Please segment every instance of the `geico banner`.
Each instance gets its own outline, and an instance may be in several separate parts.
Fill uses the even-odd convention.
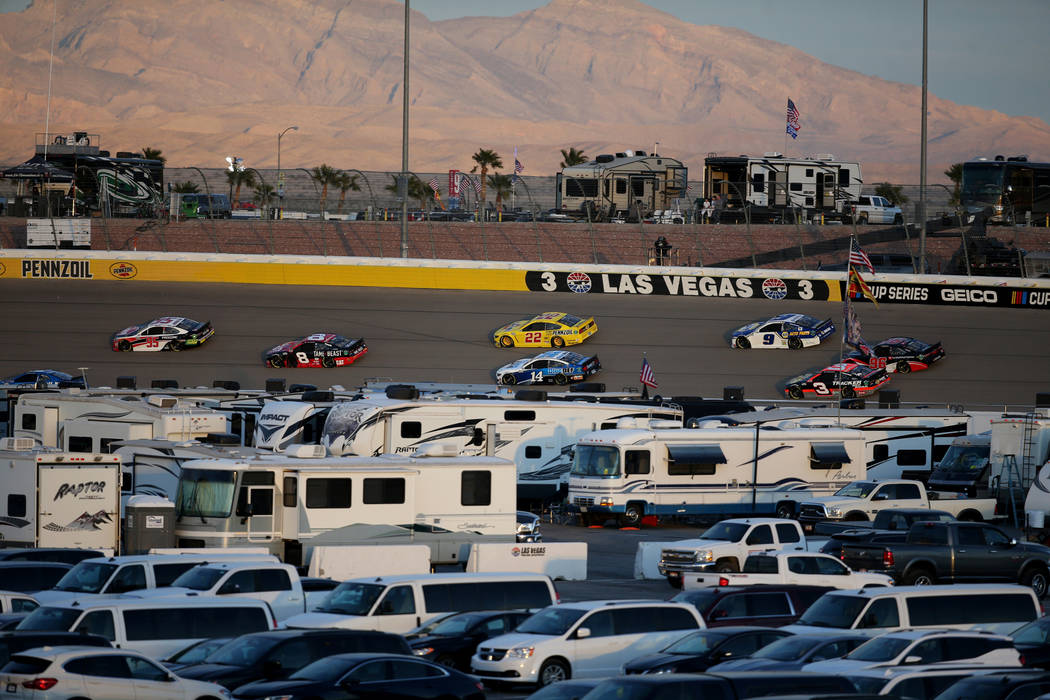
[[[609,273],[529,271],[526,275],[526,285],[529,291],[610,294],[770,299],[775,300],[785,299],[829,301],[841,300],[841,284],[837,281],[782,278],[771,275],[767,277],[721,275],[717,276],[669,274]]]
[[[873,281],[868,283],[873,295],[878,302],[910,304],[968,306],[1018,307],[1046,309],[1050,308],[1050,289],[1030,289],[1006,286],[988,286],[941,284],[891,283]],[[841,289],[844,295],[846,285],[842,282]],[[858,294],[853,299],[863,300]]]

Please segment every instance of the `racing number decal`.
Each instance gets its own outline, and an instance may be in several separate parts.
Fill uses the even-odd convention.
[[[775,334],[771,333],[767,333],[762,335],[762,341],[763,345],[773,345],[775,341]]]
[[[824,382],[819,382],[813,382],[812,385],[815,393],[819,395],[828,395],[832,392],[828,388]]]
[[[309,364],[310,360],[305,352],[300,351],[295,353],[297,361],[301,364]]]
[[[887,358],[871,357],[868,364],[872,369],[886,369],[887,365]]]
[[[524,338],[523,342],[528,343],[540,343],[542,339],[542,332],[538,331],[533,331],[524,333]]]
[[[540,371],[533,371],[531,374],[531,382],[542,382],[543,373]]]
[[[147,348],[155,348],[159,347],[160,343],[160,339],[157,337],[148,337],[145,344]]]

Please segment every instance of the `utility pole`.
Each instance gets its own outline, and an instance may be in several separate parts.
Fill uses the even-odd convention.
[[[927,89],[928,85],[927,74],[928,50],[928,0],[923,0],[922,45],[922,73],[921,106],[922,111],[921,126],[920,181],[920,197],[919,210],[920,220],[919,271],[924,274],[926,269],[926,244],[927,222],[926,197],[927,169]]]
[[[399,189],[402,198],[401,209],[401,230],[400,245],[402,258],[408,258],[407,212],[408,186],[407,173],[408,169],[409,127],[409,48],[410,26],[410,0],[405,0],[404,33],[403,99],[403,130],[402,159]]]

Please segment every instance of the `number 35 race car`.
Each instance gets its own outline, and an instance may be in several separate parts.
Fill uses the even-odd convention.
[[[503,385],[555,383],[563,385],[573,382],[580,382],[601,370],[601,366],[597,356],[585,356],[579,353],[564,351],[548,351],[531,358],[524,358],[499,368],[496,372],[497,381]]]
[[[598,331],[594,317],[584,319],[561,312],[547,312],[528,319],[519,320],[499,328],[493,335],[493,341],[502,347],[561,347],[580,343]]]
[[[290,367],[294,368],[323,367],[327,368],[350,365],[367,352],[367,347],[363,339],[352,339],[329,333],[318,333],[284,343],[268,350],[264,354],[265,364],[271,367]]]
[[[847,362],[830,365],[814,374],[805,374],[788,380],[785,385],[785,392],[789,398],[801,399],[808,395],[815,397],[825,397],[840,393],[842,397],[849,398],[868,395],[888,382],[890,378],[884,369],[878,369]]]
[[[184,317],[163,317],[142,324],[129,327],[115,333],[112,339],[112,350],[117,351],[176,351],[200,345],[215,333],[209,321],[201,323]]]
[[[734,331],[730,340],[730,345],[735,348],[745,349],[752,348],[783,348],[798,349],[817,345],[835,332],[835,326],[830,319],[822,322],[814,317],[798,314],[781,314],[767,320],[748,324]]]

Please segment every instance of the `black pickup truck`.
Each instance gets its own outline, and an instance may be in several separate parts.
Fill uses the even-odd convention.
[[[1031,587],[1040,599],[1046,594],[1050,577],[1050,548],[1037,544],[1017,541],[998,528],[982,523],[960,522],[919,522],[912,526],[905,541],[899,544],[848,544],[842,547],[842,561],[854,570],[880,572],[892,576],[901,585],[926,585],[942,583],[1014,582]]]
[[[818,536],[829,536],[828,541],[820,547],[821,552],[838,557],[842,556],[842,547],[848,544],[879,544],[902,543],[906,541],[908,532],[914,523],[923,521],[946,522],[956,521],[950,512],[925,509],[890,509],[877,512],[873,521],[845,522],[824,521],[816,523],[814,534]]]

